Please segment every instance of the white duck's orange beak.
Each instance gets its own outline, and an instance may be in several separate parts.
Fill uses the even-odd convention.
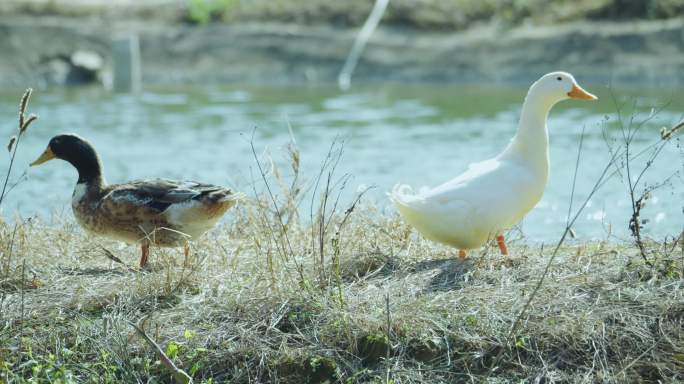
[[[575,84],[570,92],[566,93],[570,98],[584,100],[597,100],[598,98],[594,95],[586,91],[578,85]]]

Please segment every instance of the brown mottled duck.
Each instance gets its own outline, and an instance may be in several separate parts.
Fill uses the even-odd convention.
[[[148,261],[150,245],[169,247],[184,247],[186,258],[189,252],[188,241],[197,238],[213,227],[226,211],[235,205],[243,195],[219,186],[190,181],[178,181],[162,179],[142,180],[119,184],[107,184],[103,175],[102,163],[95,149],[88,141],[74,134],[62,134],[52,138],[44,153],[30,165],[35,166],[56,158],[67,161],[78,170],[78,180],[72,196],[72,209],[79,224],[89,232],[133,244],[140,244],[142,252],[140,263],[141,268],[145,267]]]

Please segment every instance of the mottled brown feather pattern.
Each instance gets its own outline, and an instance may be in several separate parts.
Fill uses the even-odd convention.
[[[212,185],[190,182],[160,179],[102,186],[101,182],[89,183],[82,198],[73,202],[73,210],[80,224],[89,231],[131,243],[137,242],[162,246],[178,246],[190,239],[186,234],[192,224],[192,230],[197,232],[197,222],[202,233],[207,230],[230,208],[234,205],[239,197],[227,189]]]

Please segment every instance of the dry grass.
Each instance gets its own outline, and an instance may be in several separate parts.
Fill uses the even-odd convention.
[[[337,247],[329,246],[329,254],[339,253],[338,265],[327,264],[328,280],[320,282],[319,254],[312,252],[312,231],[306,226],[290,224],[287,229],[293,257],[283,258],[273,230],[278,219],[271,216],[269,226],[260,221],[265,204],[245,204],[233,212],[234,219],[193,245],[193,260],[184,261],[180,250],[153,250],[153,271],[133,274],[106,257],[101,245],[131,264],[137,259],[136,247],[117,249],[117,244],[86,236],[70,219],[48,224],[32,221],[16,227],[7,223],[0,225],[0,381],[19,382],[25,379],[107,382],[134,381],[168,381],[171,376],[129,322],[137,323],[162,347],[173,361],[198,381],[261,382],[385,382],[388,376],[394,382],[480,382],[489,374],[493,357],[503,349],[502,363],[490,373],[498,382],[515,380],[577,382],[673,382],[684,379],[684,291],[682,275],[684,266],[681,244],[648,244],[658,257],[656,270],[644,265],[635,247],[601,242],[566,246],[557,258],[549,278],[528,311],[514,344],[506,341],[511,324],[537,280],[549,252],[521,241],[512,245],[511,257],[501,257],[490,249],[461,263],[452,250],[431,244],[416,235],[396,217],[385,217],[371,207],[357,207],[339,234]],[[389,328],[385,296],[389,295]],[[338,225],[343,217],[339,214],[331,225]]]

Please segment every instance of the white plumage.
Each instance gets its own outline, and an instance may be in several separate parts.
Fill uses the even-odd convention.
[[[423,188],[416,193],[409,185],[396,185],[389,196],[403,218],[428,239],[456,247],[461,250],[477,248],[493,236],[498,235],[518,222],[535,206],[542,196],[548,179],[549,167],[547,116],[552,106],[559,101],[570,98],[590,100],[596,98],[578,86],[572,75],[564,72],[554,72],[544,76],[532,85],[524,102],[517,134],[505,150],[493,159],[471,164],[466,171],[453,179],[433,188]]]

